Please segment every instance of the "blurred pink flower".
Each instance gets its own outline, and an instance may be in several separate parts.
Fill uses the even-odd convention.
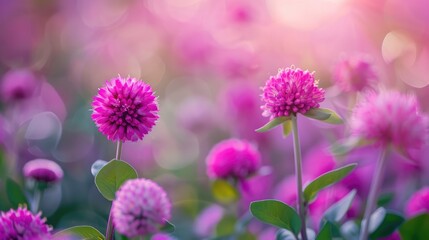
[[[325,173],[334,169],[336,165],[335,159],[334,158],[331,153],[330,153],[323,147],[319,147],[315,148],[307,154],[304,158],[303,168],[305,172],[305,174],[312,178],[316,178],[321,175]]]
[[[158,232],[160,227],[164,225],[166,221],[170,219],[171,215],[171,204],[164,190],[157,184],[151,180],[143,179],[133,179],[124,183],[116,193],[116,198],[112,204],[112,217],[115,228],[120,233],[130,238]]]
[[[284,116],[288,116],[299,113],[303,114],[313,108],[318,108],[321,102],[325,99],[324,94],[325,94],[324,90],[318,87],[318,81],[315,80],[314,73],[310,73],[308,70],[304,71],[291,65],[291,68],[280,69],[276,76],[271,76],[262,89],[263,91],[261,98],[264,104],[261,108],[264,111],[262,116],[273,118]]]
[[[256,172],[260,166],[261,162],[261,155],[255,146],[245,140],[233,139],[229,139],[220,142],[212,148],[206,159],[207,169],[207,173],[210,178],[233,178],[243,180]]]
[[[15,69],[11,70],[4,75],[1,84],[1,92],[3,100],[7,102],[19,101],[20,100],[27,99],[33,96],[37,90],[40,84],[39,80],[30,70],[24,69]]]
[[[37,159],[29,161],[25,164],[23,168],[24,176],[31,179],[48,183],[53,183],[61,180],[63,176],[63,172],[60,166],[55,162],[50,160],[44,159]]]
[[[217,204],[213,204],[200,212],[199,216],[195,219],[194,224],[194,230],[197,235],[201,237],[209,237],[213,234],[217,224],[222,218],[225,212],[223,208]]]
[[[333,77],[338,87],[343,91],[348,92],[357,91],[361,91],[370,86],[377,80],[377,76],[369,59],[363,56],[359,55],[355,55],[348,58],[342,59],[336,66],[334,72]]]
[[[417,215],[421,213],[429,213],[429,187],[424,187],[418,191],[413,194],[408,201],[405,208],[405,212],[408,217],[411,217]]]
[[[136,141],[142,138],[150,132],[155,123],[158,118],[158,108],[156,98],[150,86],[143,82],[134,78],[124,78],[118,77],[106,82],[106,86],[99,90],[92,103],[93,109],[92,118],[99,129],[110,141]]]
[[[40,217],[41,213],[34,215],[24,207],[20,207],[16,210],[12,209],[7,212],[1,212],[0,221],[0,239],[12,239],[35,240],[39,240],[48,238],[52,229],[51,227],[45,224],[46,219]]]
[[[405,95],[395,91],[381,91],[380,93],[368,92],[354,110],[350,123],[352,134],[366,140],[371,141],[378,145],[389,145],[391,144],[401,152],[410,157],[411,151],[415,149],[421,149],[426,142],[428,129],[428,118],[421,114],[417,100],[414,95]]]

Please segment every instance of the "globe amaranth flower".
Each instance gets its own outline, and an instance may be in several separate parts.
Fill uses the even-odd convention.
[[[318,87],[318,81],[315,80],[314,73],[310,73],[308,70],[304,71],[293,66],[285,69],[280,69],[276,76],[271,76],[262,89],[263,91],[261,98],[264,104],[261,108],[263,111],[263,116],[272,118],[295,115],[298,113],[304,114],[309,110],[313,108],[318,108],[324,99],[325,91]]]
[[[261,156],[256,147],[247,141],[236,139],[229,139],[220,142],[212,148],[206,159],[207,169],[207,173],[210,178],[218,178],[225,179],[229,178],[242,179],[246,178],[255,173],[261,165]]]
[[[134,180],[129,180],[123,184],[116,194],[116,198],[113,202],[112,207],[112,217],[115,228],[118,232],[130,238],[158,232],[160,227],[164,225],[171,216],[171,204],[164,190],[153,181],[145,179],[132,179]]]
[[[10,239],[29,240],[33,240],[46,239],[50,237],[52,228],[45,224],[46,219],[40,217],[40,213],[35,215],[26,209],[27,208],[20,207],[16,210],[12,209],[7,212],[1,212],[0,221],[0,239]]]
[[[23,168],[24,176],[27,178],[42,182],[51,183],[53,183],[61,180],[63,176],[63,172],[61,168],[58,164],[53,161],[44,159],[36,159],[30,161],[25,164]]]
[[[101,133],[107,136],[108,139],[114,141],[136,141],[142,138],[150,132],[155,123],[158,118],[158,107],[155,95],[149,85],[141,81],[134,78],[121,78],[120,76],[107,82],[105,87],[100,88],[92,103],[93,109],[92,118]]]
[[[336,65],[333,76],[334,80],[336,84],[341,90],[346,92],[361,91],[370,86],[377,80],[377,76],[371,62],[368,58],[361,55],[356,55],[348,58],[343,59]]]
[[[413,194],[408,201],[406,205],[405,211],[406,215],[410,217],[423,213],[429,213],[429,187],[424,187],[418,191]]]
[[[412,150],[420,149],[426,142],[428,127],[428,118],[420,113],[419,105],[414,95],[407,95],[394,91],[383,90],[379,93],[369,92],[365,95],[360,103],[358,103],[351,117],[350,125],[352,134],[358,137],[368,140],[377,144],[386,146],[391,144],[402,153],[409,157]]]

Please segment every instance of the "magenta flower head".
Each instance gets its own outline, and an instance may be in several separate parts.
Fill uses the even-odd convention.
[[[1,212],[0,221],[0,239],[12,239],[33,240],[49,239],[52,228],[45,224],[46,219],[40,217],[40,213],[35,215],[29,211],[24,207],[20,207],[16,210],[12,209],[7,212]]]
[[[405,95],[395,91],[382,91],[379,93],[371,92],[367,93],[355,109],[351,118],[350,125],[352,134],[373,143],[386,146],[391,144],[402,153],[411,158],[410,153],[413,149],[416,150],[420,149],[426,142],[428,127],[428,118],[420,113],[419,105],[415,97],[411,95]]]
[[[346,92],[361,91],[368,87],[371,87],[377,79],[377,76],[373,67],[369,59],[365,57],[360,55],[356,55],[348,58],[342,59],[336,66],[334,72],[333,77],[337,85],[341,90]]]
[[[406,215],[410,217],[423,213],[429,213],[429,187],[425,187],[420,190],[416,192],[411,196],[406,205],[405,211]]]
[[[27,178],[32,179],[36,181],[48,183],[52,183],[60,181],[63,177],[63,171],[59,165],[53,161],[44,159],[36,159],[30,161],[25,164],[23,168],[24,176]]]
[[[145,179],[132,179],[134,180],[129,180],[123,184],[116,194],[116,198],[112,204],[112,210],[113,224],[118,232],[130,238],[158,232],[160,227],[164,225],[171,216],[171,204],[164,190],[153,181]]]
[[[206,159],[207,169],[207,173],[210,178],[219,178],[223,179],[232,178],[242,180],[255,173],[259,168],[261,164],[261,156],[256,147],[247,141],[236,139],[229,139],[220,142],[212,148]]]
[[[318,81],[315,80],[314,73],[310,73],[308,70],[304,71],[291,65],[291,68],[280,69],[276,76],[271,76],[262,89],[263,91],[261,98],[264,104],[261,108],[263,111],[263,116],[272,118],[295,115],[298,113],[304,114],[309,110],[313,108],[319,108],[320,104],[325,98],[325,94],[324,90],[318,87]]]
[[[1,85],[1,90],[2,98],[6,101],[10,102],[11,101],[17,101],[27,99],[34,95],[35,91],[39,84],[37,77],[30,71],[25,69],[15,69],[17,70],[12,70],[6,73],[3,77]]]
[[[100,88],[92,103],[93,110],[92,117],[100,132],[107,136],[110,141],[136,141],[142,138],[149,133],[159,117],[158,114],[158,106],[154,93],[149,85],[141,81],[134,78],[121,78],[120,76],[107,82],[105,87]]]

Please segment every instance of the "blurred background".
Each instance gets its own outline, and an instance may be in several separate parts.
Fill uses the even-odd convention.
[[[429,113],[429,2],[425,0],[317,0],[216,0],[42,0],[0,0],[0,114],[1,180],[8,176],[25,185],[21,167],[31,159],[44,158],[56,161],[64,169],[64,180],[46,191],[41,206],[43,214],[56,229],[85,224],[92,225],[104,232],[110,204],[96,189],[90,167],[97,160],[114,159],[115,145],[99,133],[90,118],[92,98],[106,81],[119,75],[139,78],[151,85],[159,97],[160,119],[151,133],[140,142],[124,144],[123,159],[133,165],[143,177],[153,179],[166,189],[174,205],[172,222],[176,224],[176,231],[172,236],[181,239],[201,239],[209,235],[226,210],[209,192],[210,182],[206,173],[205,158],[213,145],[227,138],[240,138],[253,142],[262,153],[265,171],[249,180],[250,190],[243,192],[238,207],[239,215],[244,214],[251,200],[276,197],[284,200],[289,191],[294,191],[289,178],[294,169],[291,137],[283,138],[279,129],[266,133],[253,132],[269,120],[261,116],[260,88],[271,75],[275,75],[279,69],[292,65],[315,72],[320,86],[326,89],[326,99],[322,106],[337,110],[346,120],[345,126],[332,126],[301,118],[299,122],[306,174],[310,175],[329,170],[338,163],[326,149],[331,144],[347,135],[347,121],[358,92],[344,91],[337,86],[335,78],[343,60],[359,57],[368,62],[377,85],[418,95],[423,112]],[[389,207],[403,211],[404,203],[413,191],[429,183],[427,148],[411,163],[392,153],[383,191],[387,197],[396,196],[388,203]],[[338,187],[346,189],[358,188],[358,196],[366,196],[373,163],[377,156],[377,149],[365,148],[339,160],[340,164],[346,162],[359,162],[358,170]],[[273,230],[255,222],[251,226],[251,232],[259,239],[271,239]],[[1,183],[0,209],[4,211],[11,207]],[[357,215],[362,209],[357,205]]]

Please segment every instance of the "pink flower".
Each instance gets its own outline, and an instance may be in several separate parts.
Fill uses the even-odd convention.
[[[356,55],[351,57],[343,59],[336,65],[334,72],[333,77],[338,87],[343,91],[348,92],[357,91],[361,91],[370,86],[377,80],[377,76],[374,69],[373,69],[372,65],[368,59],[360,55]]]
[[[107,136],[110,141],[136,141],[142,138],[150,132],[155,123],[158,118],[158,108],[155,95],[149,85],[134,78],[123,78],[119,77],[105,83],[107,85],[99,90],[92,103],[93,109],[92,118],[101,133]]]
[[[237,139],[228,139],[216,144],[212,149],[206,159],[207,169],[207,173],[210,178],[222,178],[224,179],[229,178],[244,179],[255,173],[258,169],[261,163],[261,155],[254,145],[246,141]]]
[[[200,237],[208,237],[212,235],[217,225],[224,215],[225,213],[224,209],[220,206],[216,204],[214,204],[204,209],[199,215],[194,222],[194,232]]]
[[[29,211],[25,208],[20,207],[16,210],[12,209],[7,212],[1,212],[0,221],[0,239],[12,239],[33,240],[37,240],[49,238],[52,228],[45,224],[46,219],[40,217],[40,213],[36,215],[34,215]]]
[[[39,181],[50,183],[56,182],[62,179],[63,175],[63,172],[61,168],[58,164],[53,161],[44,159],[36,159],[28,162],[24,165],[23,169],[24,175],[25,177]]]
[[[429,187],[424,187],[418,191],[413,194],[408,201],[406,205],[405,212],[407,216],[411,217],[417,215],[421,213],[429,213]]]
[[[371,92],[367,93],[355,109],[351,118],[351,128],[352,134],[380,145],[387,145],[391,144],[401,152],[410,157],[411,150],[416,149],[420,149],[426,142],[428,127],[428,118],[420,113],[419,105],[416,99],[413,95],[405,95],[395,91],[383,91],[378,94]]]
[[[264,104],[261,108],[264,111],[262,116],[269,117],[272,119],[277,117],[294,115],[298,113],[304,114],[309,110],[313,108],[318,108],[324,99],[324,90],[318,87],[318,81],[315,80],[314,73],[310,73],[308,70],[304,71],[293,66],[285,69],[280,69],[276,76],[271,76],[262,89],[263,91],[261,98]]]
[[[166,221],[170,219],[171,215],[171,204],[164,190],[153,181],[145,179],[132,179],[134,180],[129,180],[123,184],[116,194],[116,198],[112,204],[112,217],[115,228],[118,232],[131,238],[144,235],[158,232],[160,227],[164,225]]]
[[[322,147],[318,147],[314,149],[304,158],[304,165],[303,169],[305,170],[305,174],[310,177],[312,178],[316,178],[325,173],[329,171],[334,170],[336,163],[334,158],[332,154]]]
[[[6,101],[17,101],[29,98],[33,96],[36,90],[39,85],[39,81],[35,75],[31,71],[24,69],[15,69],[17,70],[12,70],[6,73],[3,77],[1,85],[1,90],[2,98]]]

